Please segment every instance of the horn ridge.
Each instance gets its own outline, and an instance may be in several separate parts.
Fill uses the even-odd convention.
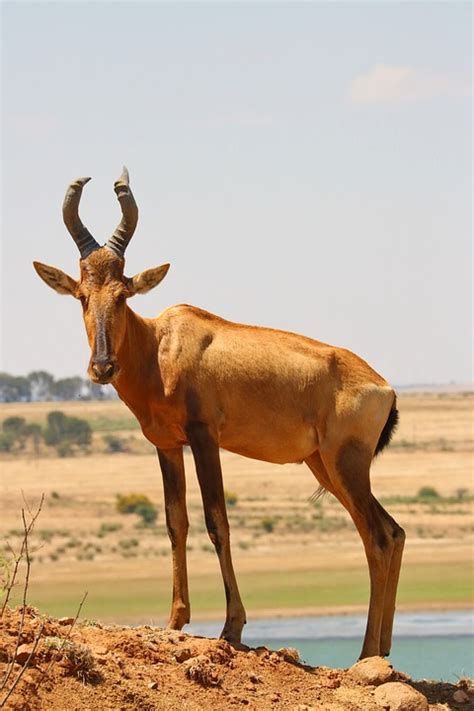
[[[138,208],[129,185],[129,174],[127,169],[124,165],[122,173],[118,180],[114,184],[114,190],[120,203],[122,214],[122,219],[112,236],[108,241],[106,246],[114,252],[118,257],[123,257],[126,249],[135,231],[138,219]]]
[[[89,254],[100,247],[88,230],[83,224],[78,214],[78,210],[83,188],[86,183],[91,179],[89,176],[77,179],[69,185],[64,198],[62,211],[64,224],[78,247],[82,259],[86,258]]]

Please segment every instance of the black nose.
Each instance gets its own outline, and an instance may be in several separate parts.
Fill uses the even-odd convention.
[[[92,364],[92,370],[96,378],[100,381],[105,382],[111,379],[114,373],[115,368],[113,363],[109,362],[104,363],[96,363]]]

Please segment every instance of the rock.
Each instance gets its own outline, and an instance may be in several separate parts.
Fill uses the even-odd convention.
[[[199,655],[182,663],[187,677],[205,687],[216,686],[220,684],[220,679],[217,668],[206,655]]]
[[[147,686],[148,686],[149,689],[156,689],[158,686],[158,682],[156,681],[151,681],[153,682],[149,682]]]
[[[58,623],[61,625],[72,625],[74,622],[74,618],[72,617],[62,617],[58,619]]]
[[[262,677],[258,675],[251,673],[249,675],[249,680],[254,684],[259,684],[263,683]]]
[[[379,704],[392,711],[428,711],[429,707],[428,702],[425,696],[410,686],[399,682],[391,682],[380,685],[376,688],[373,695],[374,700]]]
[[[292,663],[299,662],[300,658],[298,650],[294,648],[287,648],[283,647],[278,650],[278,653],[288,662]]]
[[[33,649],[33,644],[21,644],[18,648],[16,653],[15,660],[18,664],[24,665],[27,661]]]
[[[355,664],[348,670],[348,674],[352,680],[365,685],[372,685],[377,686],[385,683],[393,679],[395,674],[391,664],[381,657],[375,656],[362,659]]]
[[[468,703],[470,699],[468,694],[463,690],[461,689],[456,690],[453,695],[453,700],[458,703],[465,704],[463,703]]]
[[[104,646],[95,646],[91,648],[92,653],[95,655],[102,656],[107,654],[108,653],[108,649]]]
[[[192,654],[189,648],[183,648],[176,650],[173,655],[174,659],[179,663],[183,663],[184,662],[192,657]]]

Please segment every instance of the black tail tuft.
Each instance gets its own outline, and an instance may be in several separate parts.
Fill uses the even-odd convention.
[[[376,456],[389,444],[397,426],[399,419],[399,415],[398,411],[396,407],[396,401],[394,401],[392,408],[390,412],[386,423],[382,431],[378,442],[376,447],[374,456]]]

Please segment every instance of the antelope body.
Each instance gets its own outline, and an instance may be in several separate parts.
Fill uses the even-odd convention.
[[[88,374],[95,383],[112,382],[118,393],[139,420],[144,435],[156,446],[163,476],[167,525],[173,553],[173,598],[169,627],[179,629],[191,619],[186,566],[187,514],[186,510],[183,445],[191,446],[203,500],[207,528],[219,558],[227,600],[227,614],[222,636],[232,642],[239,642],[246,619],[233,568],[219,454],[219,448],[272,463],[305,462],[323,488],[334,494],[349,512],[363,541],[370,573],[370,600],[366,632],[360,657],[389,654],[396,594],[405,533],[371,494],[369,473],[372,459],[388,443],[398,417],[394,390],[366,362],[351,352],[292,333],[233,323],[190,305],[171,306],[154,319],[143,319],[128,307],[125,299],[155,287],[167,273],[169,265],[153,268],[130,278],[124,276],[124,252],[137,224],[138,214],[126,170],[114,186],[122,207],[122,221],[107,245],[100,247],[78,218],[78,206],[85,178],[70,185],[62,208],[65,222],[81,253],[79,282],[48,264],[33,263],[40,277],[56,291],[80,298],[91,352]]]

